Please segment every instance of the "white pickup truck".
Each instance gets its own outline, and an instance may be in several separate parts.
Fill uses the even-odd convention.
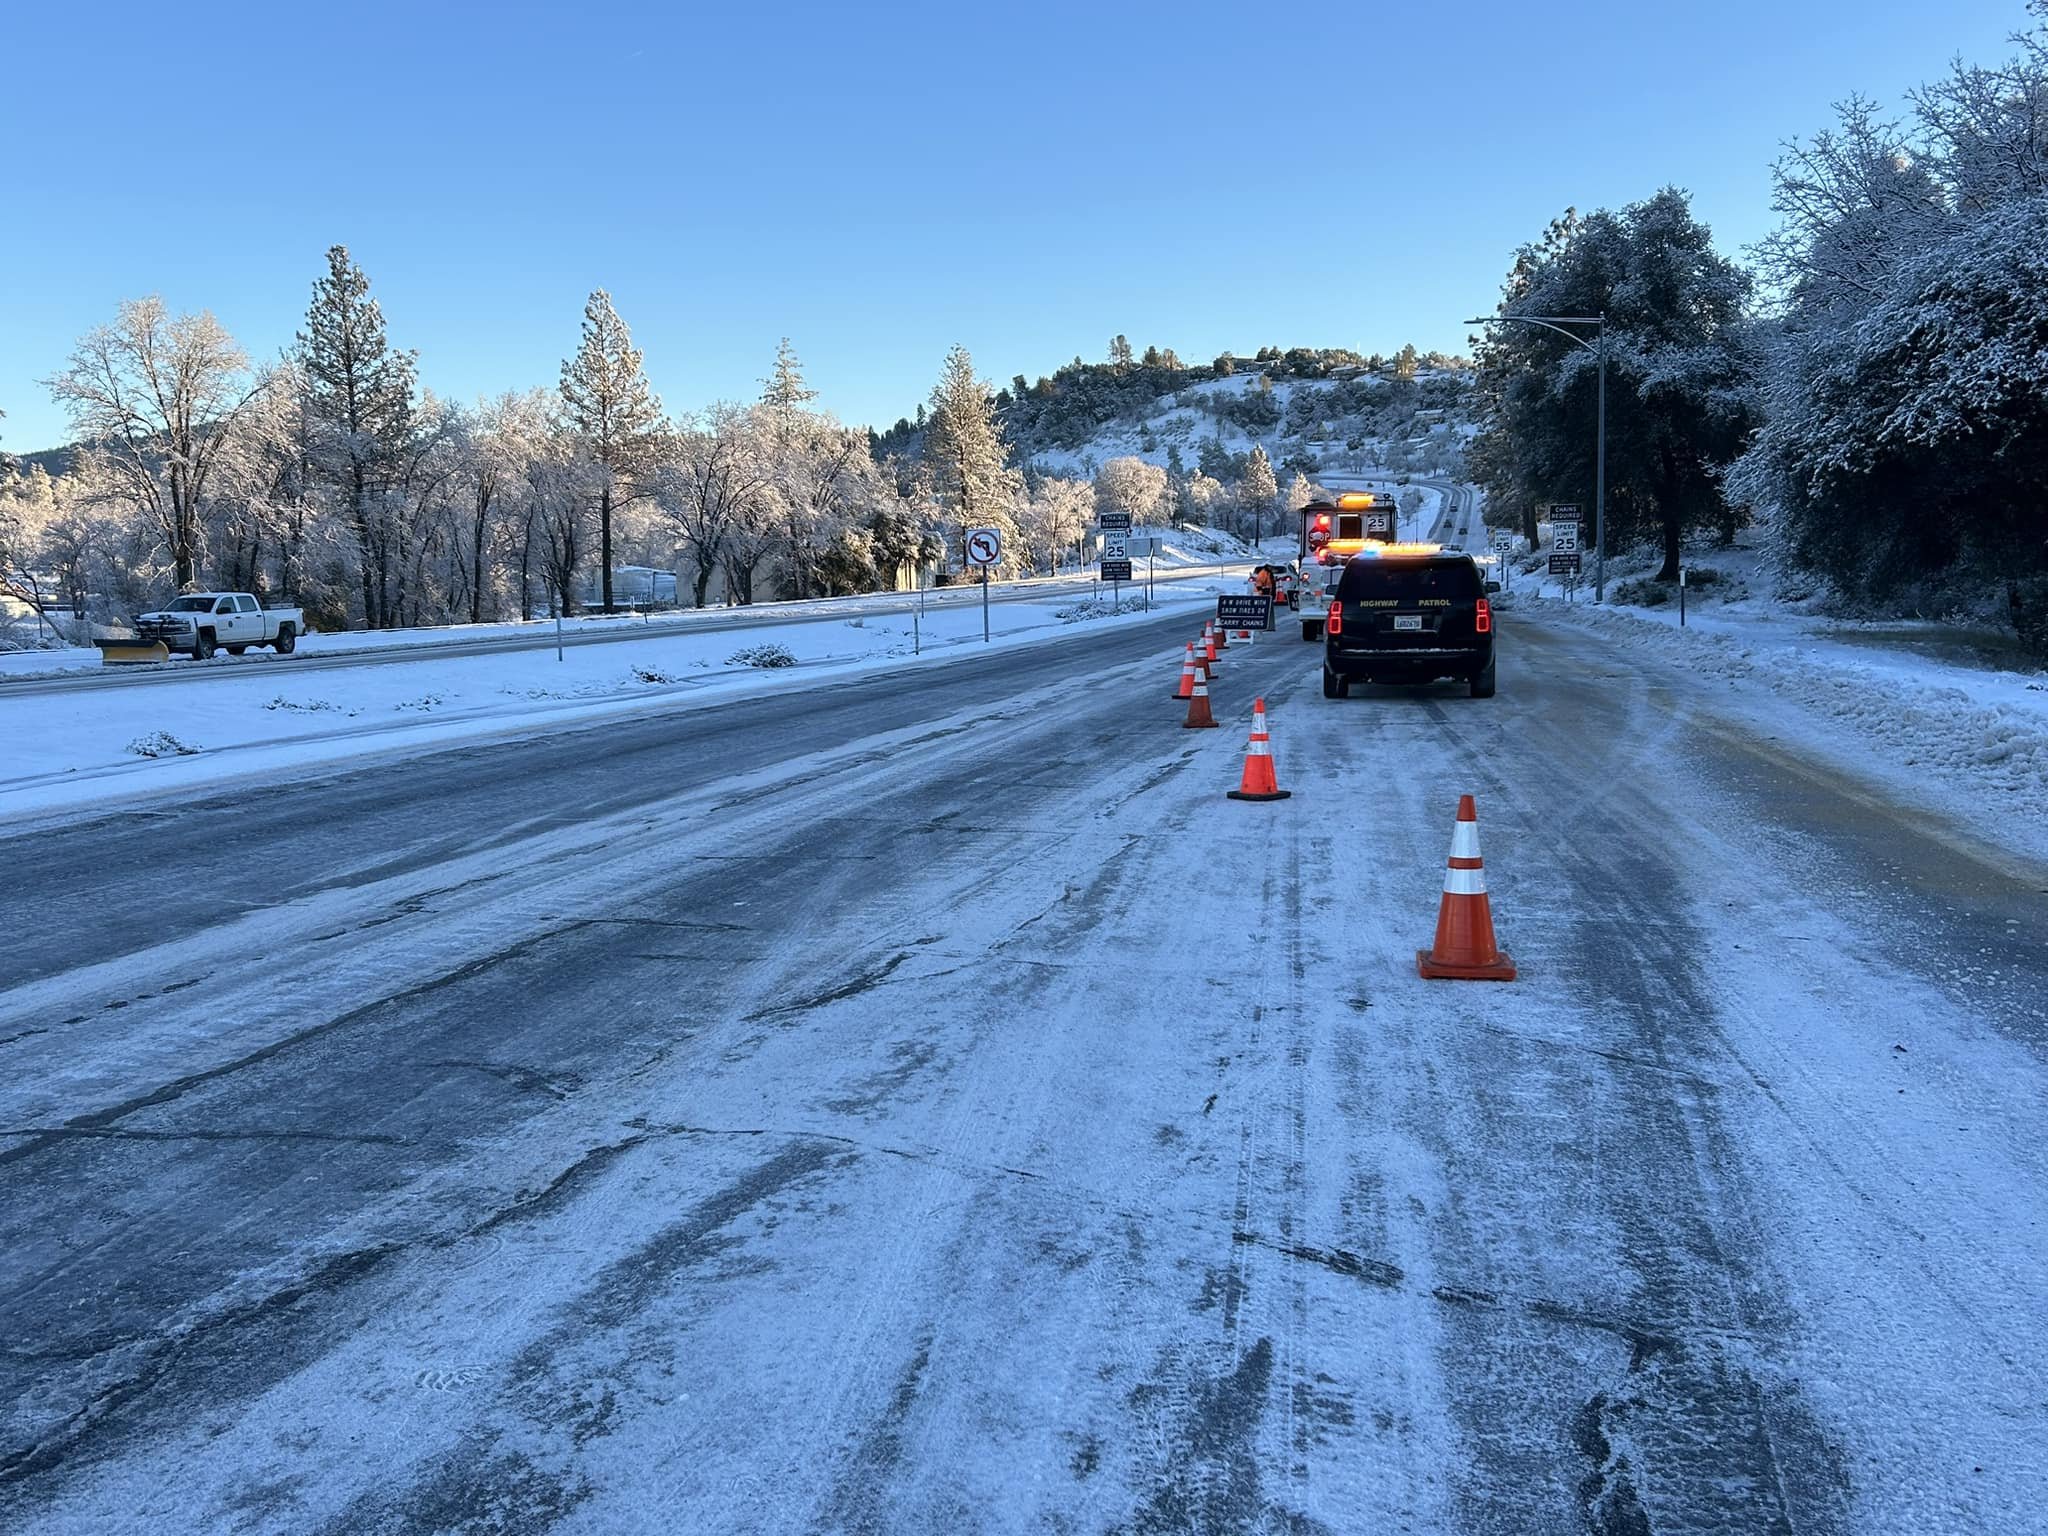
[[[305,626],[302,611],[296,607],[265,608],[254,595],[243,592],[181,594],[163,609],[137,615],[133,625],[143,642],[161,642],[169,652],[187,654],[204,661],[221,649],[238,656],[253,646],[268,646],[278,654],[290,654]]]

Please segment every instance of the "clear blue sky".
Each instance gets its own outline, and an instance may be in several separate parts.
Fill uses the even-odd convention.
[[[457,399],[554,382],[591,287],[611,289],[672,409],[754,395],[779,336],[791,336],[824,403],[849,421],[887,425],[926,395],[948,345],[962,341],[993,380],[1102,355],[1113,332],[1199,358],[1266,344],[1461,347],[1464,317],[1490,308],[1513,248],[1566,206],[1613,206],[1677,182],[1732,251],[1770,226],[1768,167],[1779,141],[1824,127],[1831,102],[1859,89],[1891,102],[1956,56],[1990,62],[2025,18],[2018,0],[1737,0],[1694,8],[1602,0],[1455,4],[623,5],[129,6],[30,3],[11,11],[0,113],[0,435],[17,451],[63,441],[66,427],[38,384],[121,298],[159,292],[176,308],[210,308],[259,359],[289,344],[329,243],[346,243],[369,273],[396,342],[419,350],[426,384]]]

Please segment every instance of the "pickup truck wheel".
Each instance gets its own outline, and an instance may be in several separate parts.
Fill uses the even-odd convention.
[[[294,627],[288,624],[281,626],[271,647],[276,654],[282,655],[293,653],[296,637]]]
[[[202,661],[210,659],[215,655],[216,641],[212,631],[200,631],[195,638],[193,649],[194,660]]]
[[[230,656],[238,657],[245,654],[250,647],[245,644],[230,644],[224,648]]]
[[[1302,637],[1305,642],[1313,642],[1321,639],[1323,627],[1321,621],[1304,621],[1302,627]]]
[[[1495,697],[1496,687],[1496,662],[1490,659],[1484,670],[1474,675],[1470,682],[1470,696],[1476,699]]]
[[[1329,668],[1325,665],[1322,676],[1324,698],[1333,698],[1343,697],[1343,681]]]

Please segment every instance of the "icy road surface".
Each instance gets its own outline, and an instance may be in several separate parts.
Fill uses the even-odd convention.
[[[1508,616],[1496,701],[1453,689],[1320,699],[1313,649],[1283,634],[1218,668],[1219,731],[1183,732],[1169,695],[1186,620],[1060,637],[1023,651],[642,716],[0,838],[0,1527],[10,1531],[1109,1532],[2023,1532],[2048,1508],[2048,932],[2041,869],[1964,844],[1923,813],[1806,756],[1797,735],[1716,713],[1725,688],[1568,625]],[[1525,978],[1509,987],[1419,982],[1458,792],[1476,792],[1498,925]],[[1287,803],[1232,803],[1253,694],[1264,693]]]

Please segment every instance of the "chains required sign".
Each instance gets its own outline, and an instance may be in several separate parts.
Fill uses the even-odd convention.
[[[1560,554],[1576,555],[1580,550],[1580,511],[1576,504],[1559,504],[1551,506],[1549,520],[1551,526],[1553,551]]]

